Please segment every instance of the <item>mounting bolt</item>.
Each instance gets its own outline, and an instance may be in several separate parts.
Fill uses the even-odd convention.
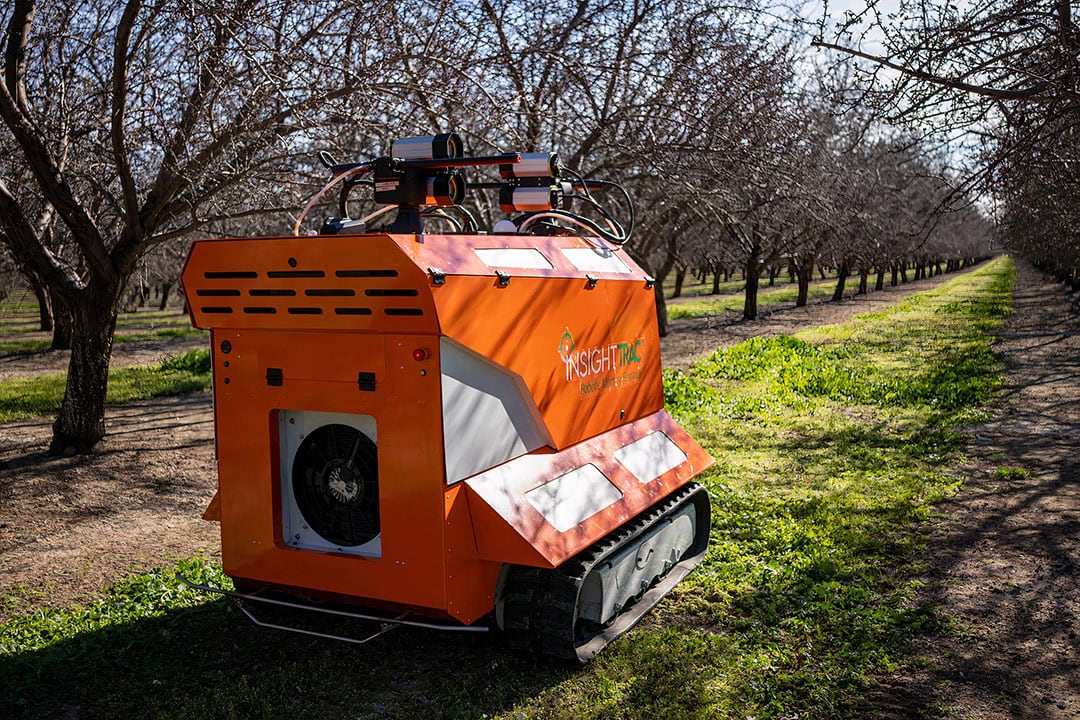
[[[506,287],[510,284],[511,276],[510,274],[504,271],[500,270],[496,270],[495,274],[497,278],[497,283],[499,287]]]

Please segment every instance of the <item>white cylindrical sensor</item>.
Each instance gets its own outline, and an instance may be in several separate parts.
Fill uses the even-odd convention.
[[[500,209],[505,212],[537,212],[550,210],[558,207],[558,198],[555,186],[529,187],[513,187],[504,185],[500,192]]]
[[[463,156],[463,143],[461,137],[456,133],[445,133],[434,136],[412,137],[395,140],[391,147],[391,156],[396,159],[413,160],[422,160],[459,158]]]

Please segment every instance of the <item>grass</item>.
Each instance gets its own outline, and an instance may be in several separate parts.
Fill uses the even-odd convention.
[[[701,317],[742,310],[745,302],[744,296],[740,293],[735,295],[715,296],[705,299],[667,304],[668,319]],[[798,294],[798,286],[786,285],[777,289],[760,288],[758,296],[758,309],[769,305],[796,301]],[[813,298],[831,295],[835,288],[835,281],[826,280],[811,283],[808,290],[808,297]]]
[[[77,714],[83,717],[267,718],[291,716],[317,718],[814,718],[873,717],[867,698],[877,676],[928,661],[911,656],[910,640],[919,633],[950,632],[949,619],[915,600],[924,526],[937,501],[956,490],[957,426],[979,418],[1002,376],[990,350],[990,338],[1009,310],[1013,267],[1005,257],[882,312],[787,337],[751,341],[716,353],[685,372],[664,373],[667,407],[717,461],[701,478],[713,497],[712,539],[707,559],[639,626],[582,669],[503,651],[494,639],[401,629],[360,647],[258,630],[219,600],[199,599],[171,580],[172,569],[127,578],[88,606],[24,613],[0,627],[0,715],[35,717]],[[180,570],[221,581],[217,566],[198,559],[180,562]]]
[[[117,368],[109,370],[109,383],[106,400],[107,404],[117,404],[146,398],[176,395],[208,389],[210,385],[210,359],[208,350],[198,349],[165,360],[157,366]],[[18,378],[0,382],[0,423],[55,413],[59,410],[64,394],[66,374],[59,373],[25,378]]]
[[[38,321],[38,305],[30,292],[16,292],[0,303],[0,337],[10,338],[0,341],[0,355],[41,352],[49,350],[52,341],[48,338],[20,339],[14,336],[40,332]],[[118,315],[114,343],[139,342],[199,336],[205,333],[190,326],[188,316],[177,309],[173,308],[162,311],[145,309],[128,313],[122,312]]]
[[[114,343],[144,342],[167,339],[177,339],[202,336],[207,335],[205,331],[188,326],[182,326],[156,329],[152,330],[128,333],[117,333],[114,337]],[[51,341],[47,339],[28,339],[24,340],[14,340],[0,341],[0,355],[43,352],[49,349]]]
[[[693,276],[688,275],[683,287],[681,297],[695,297],[712,295],[712,278],[710,273],[704,282],[697,282]],[[732,275],[737,278],[719,284],[719,293],[741,293],[745,286],[745,280],[738,278],[739,272]],[[672,299],[675,283],[675,272],[670,272],[664,282],[665,293],[668,299]],[[811,284],[815,282],[832,280],[835,285],[836,269],[827,269],[826,277],[822,280],[816,269]],[[775,277],[773,287],[786,285],[792,283],[786,270]],[[768,284],[768,272],[764,270],[759,280],[762,290],[771,289]]]

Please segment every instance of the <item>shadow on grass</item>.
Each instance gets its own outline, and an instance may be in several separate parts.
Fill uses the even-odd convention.
[[[82,634],[40,650],[0,657],[0,718],[246,718],[472,718],[503,711],[572,675],[576,668],[505,651],[494,635],[435,632],[401,627],[362,646],[312,638],[254,627],[224,599]]]

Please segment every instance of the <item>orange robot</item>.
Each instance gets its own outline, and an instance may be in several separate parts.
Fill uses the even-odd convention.
[[[241,599],[308,607],[308,599],[337,601],[352,616],[453,629],[499,628],[512,646],[585,662],[655,605],[702,558],[708,541],[709,506],[706,494],[692,479],[713,461],[664,410],[653,282],[617,245],[598,235],[565,232],[565,219],[587,229],[598,224],[556,207],[561,193],[586,181],[559,182],[555,156],[460,157],[459,146],[442,149],[425,137],[431,158],[407,155],[408,138],[380,167],[335,166],[335,183],[345,175],[375,174],[376,200],[397,199],[398,219],[385,231],[357,233],[346,217],[327,221],[320,235],[206,240],[194,242],[182,276],[192,323],[211,332],[219,489],[206,516],[221,522],[223,565]],[[496,163],[503,165],[503,208],[519,213],[513,232],[425,234],[421,223],[431,207],[459,207],[464,184],[456,166]],[[398,196],[387,195],[387,175],[397,173]],[[604,220],[598,229],[610,235],[622,227]],[[406,185],[425,186],[421,203]]]

